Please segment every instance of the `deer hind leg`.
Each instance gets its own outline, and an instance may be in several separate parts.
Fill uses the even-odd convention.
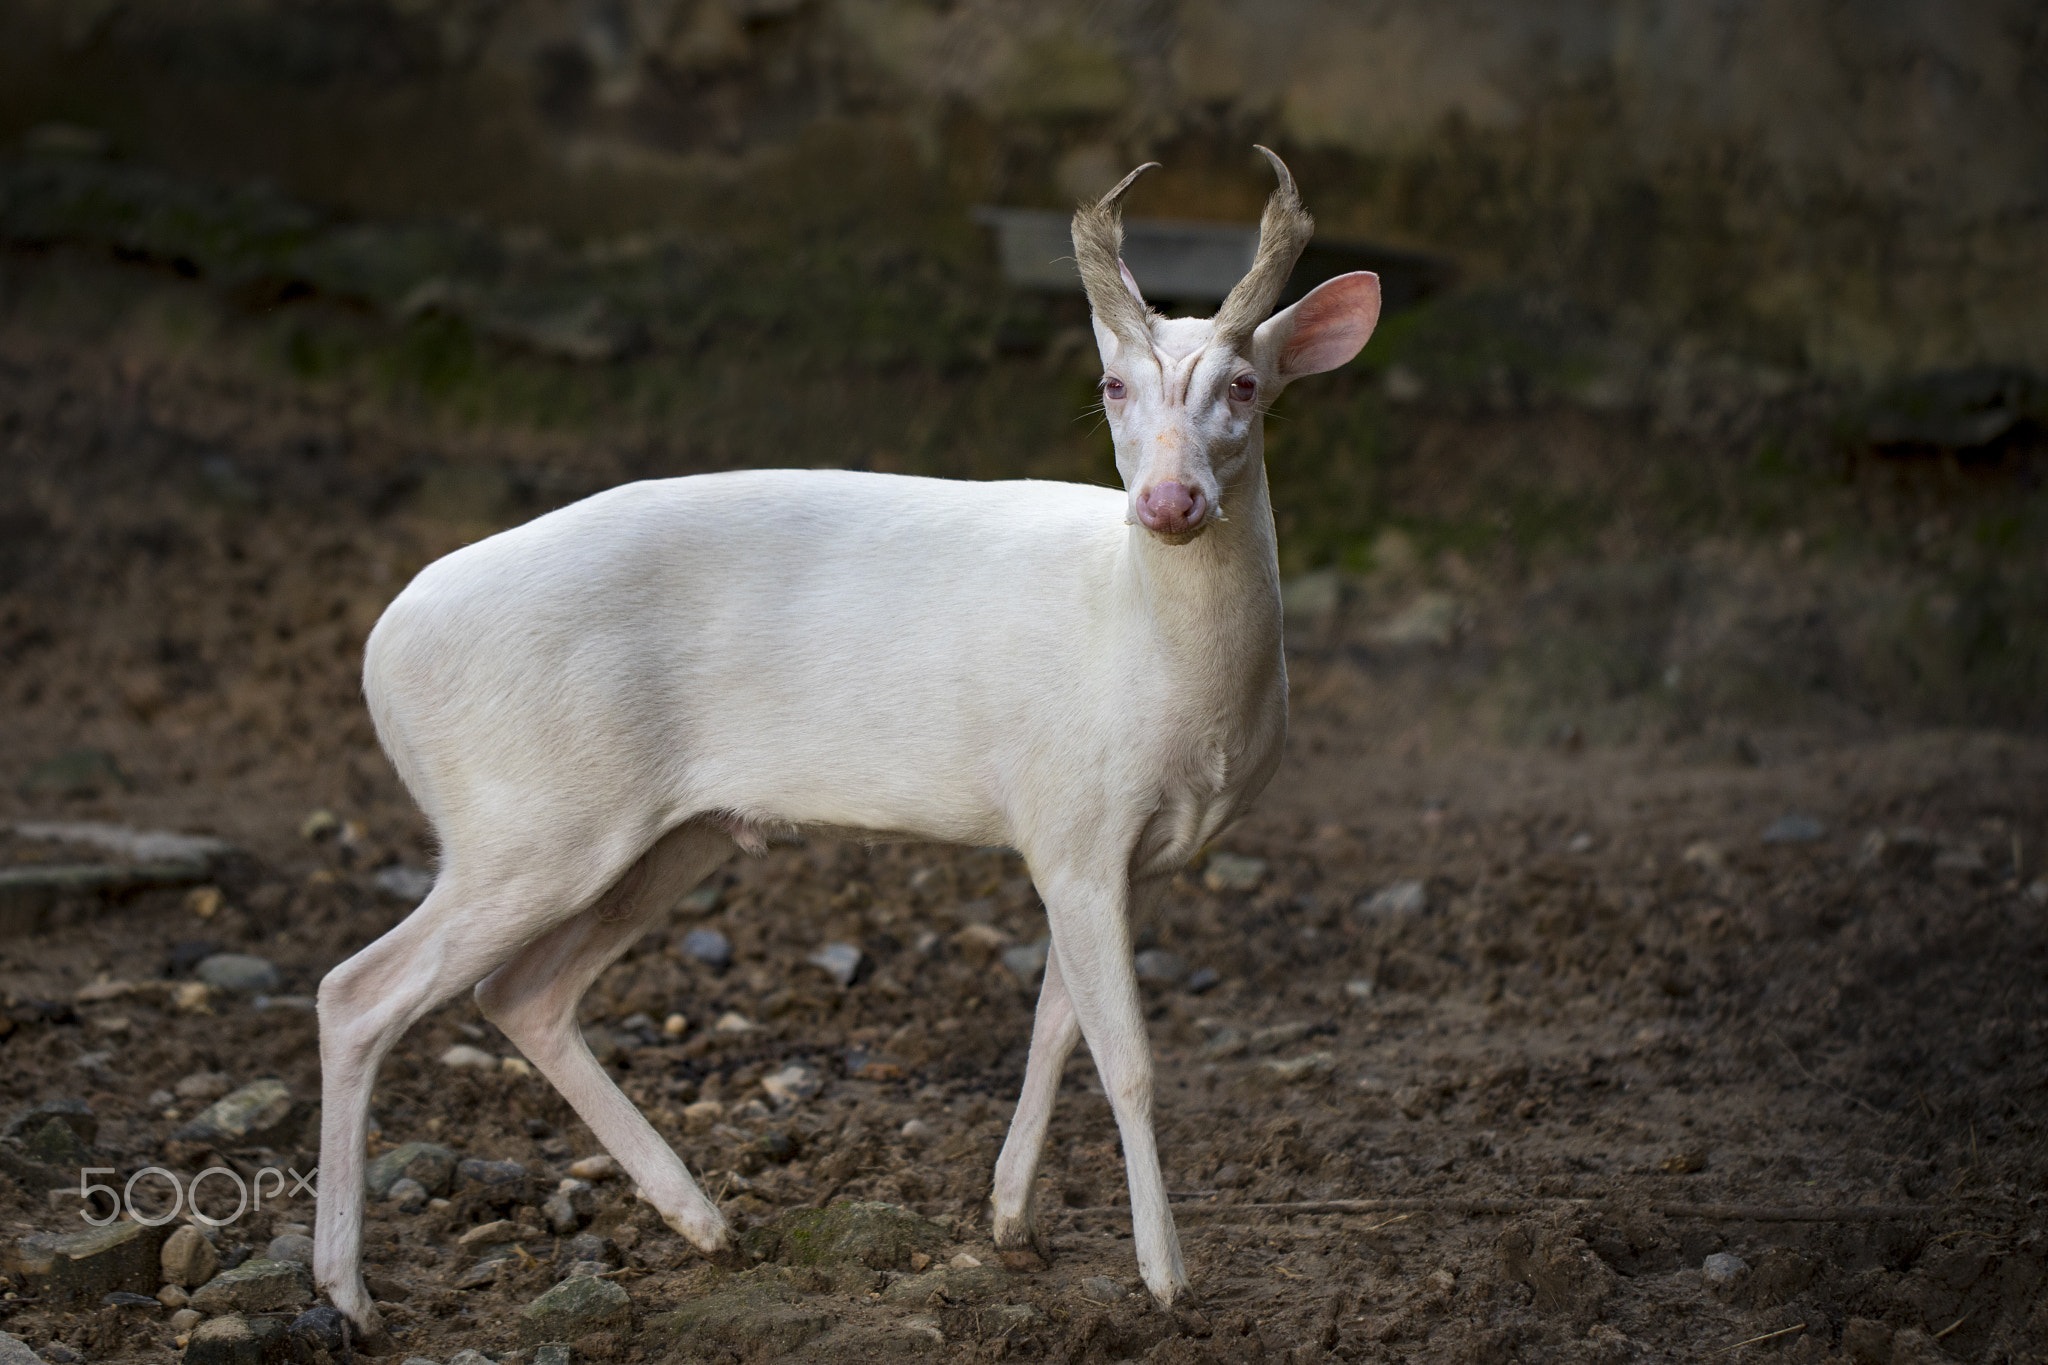
[[[560,887],[561,899],[532,890],[515,895],[505,882],[484,882],[465,875],[461,863],[451,860],[422,904],[407,919],[323,977],[318,992],[322,1086],[320,1174],[314,1257],[316,1283],[374,1347],[390,1342],[360,1276],[366,1133],[370,1096],[381,1061],[407,1028],[430,1010],[484,977],[557,917],[555,906],[574,895]]]
[[[1037,1223],[1036,1176],[1065,1063],[1082,1034],[1065,985],[1058,952],[1048,954],[1020,1099],[995,1169],[993,1195],[993,1238],[998,1250],[1033,1249],[1049,1260],[1049,1245]]]
[[[692,1179],[682,1161],[595,1060],[576,1025],[577,1005],[592,983],[654,920],[733,853],[736,843],[727,833],[702,822],[678,827],[658,842],[598,904],[530,944],[475,988],[479,1007],[553,1084],[630,1175],[669,1225],[704,1252],[717,1252],[728,1244],[723,1216]]]

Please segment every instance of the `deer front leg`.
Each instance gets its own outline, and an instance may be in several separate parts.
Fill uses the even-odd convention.
[[[1132,889],[1119,861],[1114,877],[1054,876],[1047,879],[1046,900],[1055,956],[1079,1031],[1088,1044],[1118,1125],[1127,1167],[1134,1237],[1140,1272],[1157,1303],[1166,1308],[1188,1284],[1160,1168],[1152,1124],[1152,1057],[1134,973],[1128,915]]]
[[[1081,1034],[1061,972],[1057,950],[1048,954],[1020,1100],[995,1169],[992,1203],[994,1243],[1001,1250],[1031,1249],[1050,1260],[1049,1246],[1037,1223],[1036,1177],[1050,1118],[1066,1062]]]

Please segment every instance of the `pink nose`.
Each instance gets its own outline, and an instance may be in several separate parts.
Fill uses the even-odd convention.
[[[1181,534],[1194,530],[1202,523],[1207,511],[1207,500],[1199,489],[1190,490],[1178,482],[1168,480],[1141,491],[1137,503],[1137,510],[1140,521],[1148,530],[1167,535]]]

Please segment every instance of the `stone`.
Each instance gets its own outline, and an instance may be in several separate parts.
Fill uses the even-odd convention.
[[[714,1025],[714,1031],[721,1033],[745,1033],[753,1031],[759,1026],[738,1011],[727,1011],[718,1018]]]
[[[868,959],[862,948],[850,943],[839,942],[825,945],[807,958],[809,965],[819,968],[842,989],[851,987],[862,978],[868,965]]]
[[[1772,821],[1762,832],[1761,841],[1768,844],[1800,844],[1817,842],[1826,836],[1827,828],[1821,821],[1809,815],[1789,812]]]
[[[187,1334],[205,1320],[204,1315],[186,1306],[172,1313],[167,1322],[174,1332]]]
[[[999,957],[1012,942],[1011,936],[993,925],[984,923],[969,923],[951,936],[952,945],[970,965],[978,970]]]
[[[1720,1252],[1707,1256],[1702,1264],[1702,1280],[1710,1289],[1724,1289],[1733,1287],[1747,1272],[1748,1267],[1741,1257],[1729,1252]]]
[[[298,831],[301,837],[310,842],[319,842],[335,836],[341,831],[342,823],[339,817],[330,810],[320,808],[312,811],[302,821]]]
[[[435,1143],[415,1141],[405,1143],[379,1156],[368,1165],[365,1182],[373,1197],[390,1197],[392,1187],[400,1179],[409,1178],[423,1186],[429,1195],[440,1196],[448,1192],[460,1159],[451,1149]]]
[[[294,1107],[291,1095],[283,1080],[269,1077],[252,1082],[217,1101],[171,1134],[174,1140],[238,1147],[274,1145],[287,1136]]]
[[[481,1260],[460,1272],[451,1280],[450,1287],[457,1290],[471,1290],[495,1283],[505,1265],[508,1257],[491,1257]]]
[[[1216,969],[1204,967],[1196,970],[1186,980],[1183,988],[1190,994],[1201,995],[1221,984],[1222,976]]]
[[[1412,917],[1423,913],[1427,907],[1427,893],[1425,883],[1416,879],[1404,879],[1392,883],[1369,896],[1357,906],[1358,913],[1368,917],[1394,919]]]
[[[793,1063],[763,1078],[761,1085],[773,1103],[779,1108],[787,1108],[815,1097],[823,1087],[823,1078],[817,1069]]]
[[[907,1269],[913,1252],[937,1253],[950,1239],[944,1229],[901,1206],[875,1201],[846,1201],[820,1209],[789,1210],[770,1223],[740,1235],[746,1249],[783,1264],[805,1267],[857,1263],[877,1271]]]
[[[418,1213],[427,1208],[434,1198],[422,1183],[409,1177],[402,1177],[390,1184],[385,1197],[403,1213]]]
[[[371,880],[378,891],[400,902],[416,905],[424,900],[434,885],[435,873],[398,863],[378,870]]]
[[[615,1159],[610,1154],[600,1153],[574,1161],[568,1168],[569,1177],[579,1180],[598,1182],[617,1178],[624,1173]]]
[[[289,1335],[308,1354],[323,1351],[336,1362],[346,1361],[352,1343],[353,1327],[339,1310],[329,1305],[319,1304],[306,1310],[290,1323]]]
[[[1051,939],[1043,936],[1032,943],[1013,946],[1003,950],[1000,958],[1002,965],[1012,973],[1023,987],[1030,988],[1037,984],[1049,959]]]
[[[542,1204],[541,1212],[551,1231],[561,1237],[572,1237],[595,1216],[596,1200],[589,1186],[581,1182],[567,1181],[563,1185],[581,1187],[559,1189]]]
[[[1081,1280],[1078,1287],[1083,1297],[1098,1303],[1111,1303],[1126,1297],[1127,1291],[1124,1286],[1109,1277],[1098,1275],[1086,1277]]]
[[[983,1263],[969,1252],[961,1251],[950,1258],[948,1262],[949,1269],[970,1269],[980,1267]]]
[[[670,1013],[662,1022],[662,1033],[669,1038],[680,1038],[688,1032],[689,1024],[688,1018],[680,1013]]]
[[[195,975],[204,983],[216,990],[242,994],[266,994],[276,992],[282,983],[282,977],[275,965],[262,957],[236,953],[216,953],[197,964]]]
[[[708,914],[717,908],[722,899],[724,887],[716,882],[709,882],[696,888],[684,896],[678,903],[677,908],[687,913],[702,915]]]
[[[1137,953],[1134,960],[1134,968],[1139,981],[1167,984],[1176,983],[1186,976],[1188,969],[1184,959],[1168,950],[1153,948]]]
[[[1371,1000],[1376,992],[1376,984],[1372,978],[1353,978],[1346,981],[1344,988],[1345,993],[1348,998],[1362,1002]]]
[[[594,1263],[608,1269],[623,1264],[619,1249],[610,1239],[594,1232],[585,1232],[566,1239],[558,1250],[556,1257],[557,1264],[566,1265],[581,1263]]]
[[[157,1291],[156,1300],[163,1307],[174,1310],[182,1309],[189,1305],[190,1296],[186,1289],[178,1285],[167,1283]]]
[[[286,1234],[272,1238],[264,1253],[266,1258],[275,1261],[293,1261],[310,1267],[313,1262],[313,1239],[303,1234]]]
[[[67,1305],[96,1304],[109,1292],[154,1293],[161,1283],[160,1249],[169,1230],[121,1220],[102,1226],[57,1236],[43,1235],[32,1248],[26,1238],[15,1259],[31,1283],[38,1281],[46,1301]]]
[[[226,1072],[195,1072],[179,1080],[174,1087],[175,1098],[207,1103],[220,1099],[233,1090],[232,1078]]]
[[[504,1219],[500,1219],[471,1228],[458,1237],[458,1245],[464,1248],[495,1245],[537,1239],[542,1235],[540,1229],[529,1224]]]
[[[1002,1268],[977,1264],[970,1267],[943,1266],[901,1278],[886,1286],[881,1293],[884,1302],[922,1308],[933,1307],[934,1295],[947,1304],[979,1304],[1008,1291],[1012,1281],[1011,1275]]]
[[[1300,1084],[1328,1078],[1335,1070],[1337,1060],[1333,1052],[1317,1051],[1293,1058],[1282,1060],[1269,1060],[1261,1064],[1263,1071],[1273,1082],[1284,1085]]]
[[[1219,852],[1210,854],[1204,865],[1203,884],[1209,891],[1219,893],[1247,893],[1257,890],[1267,876],[1268,864],[1266,859]]]
[[[185,1365],[282,1365],[291,1358],[290,1330],[284,1322],[268,1317],[246,1317],[238,1313],[227,1313],[213,1318],[193,1329],[182,1358]]]
[[[700,928],[689,931],[681,940],[680,949],[683,955],[704,964],[717,972],[722,972],[730,966],[733,960],[733,949],[726,935],[716,929]]]
[[[474,1349],[465,1349],[457,1352],[447,1360],[446,1365],[495,1365],[491,1358]]]
[[[627,1329],[631,1321],[631,1302],[625,1290],[612,1281],[581,1274],[561,1282],[525,1306],[521,1311],[521,1334],[530,1341],[573,1339],[591,1332]]]
[[[492,1161],[475,1158],[466,1158],[459,1162],[456,1171],[456,1190],[463,1194],[480,1193],[496,1203],[523,1202],[529,1183],[528,1173],[520,1163],[505,1161]]]
[[[216,1275],[193,1295],[192,1306],[205,1313],[266,1313],[306,1307],[313,1299],[313,1284],[309,1267],[298,1262],[254,1258]]]
[[[167,1283],[189,1290],[203,1285],[215,1275],[219,1266],[219,1253],[198,1226],[188,1224],[175,1229],[163,1243],[159,1257],[162,1277]]]
[[[684,1130],[687,1135],[700,1135],[709,1131],[724,1117],[724,1104],[714,1100],[701,1100],[686,1105],[683,1111]]]
[[[0,1138],[23,1140],[43,1132],[50,1121],[57,1120],[74,1133],[81,1142],[90,1145],[97,1137],[98,1123],[93,1111],[85,1101],[73,1098],[60,1098],[41,1102],[15,1115],[0,1132]]]
[[[546,1342],[536,1346],[530,1365],[571,1365],[571,1351],[567,1344],[559,1342]]]
[[[932,1140],[936,1135],[936,1130],[923,1119],[913,1118],[904,1123],[900,1131],[902,1136],[907,1140],[914,1143],[923,1143]]]
[[[649,1331],[704,1347],[727,1346],[772,1359],[784,1357],[831,1328],[833,1317],[805,1300],[788,1286],[774,1280],[744,1278],[728,1287],[684,1304],[648,1322]]]
[[[496,1071],[499,1067],[499,1059],[492,1053],[468,1044],[457,1044],[444,1051],[438,1059],[441,1065],[453,1070]]]

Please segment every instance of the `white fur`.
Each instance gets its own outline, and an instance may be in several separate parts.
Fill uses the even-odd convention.
[[[594,1062],[574,1025],[577,1001],[605,964],[765,824],[1018,848],[1046,902],[1053,941],[1021,1102],[995,1174],[995,1241],[1008,1249],[1038,1242],[1031,1190],[1061,1065],[1079,1037],[1087,1039],[1124,1139],[1139,1268],[1161,1304],[1187,1284],[1150,1128],[1151,1055],[1131,965],[1129,911],[1246,806],[1278,764],[1287,717],[1278,574],[1258,411],[1287,380],[1296,309],[1262,326],[1247,358],[1205,351],[1207,322],[1157,322],[1152,355],[1103,353],[1131,390],[1109,415],[1128,492],[1041,482],[967,483],[822,470],[724,473],[622,486],[465,548],[430,566],[392,603],[367,642],[364,687],[382,742],[443,843],[439,879],[417,912],[322,981],[323,1132],[316,1271],[321,1288],[374,1340],[382,1329],[358,1274],[365,1115],[378,1061],[408,1024],[464,988],[575,1107],[671,1225],[706,1252],[726,1245],[725,1225],[673,1152]],[[1173,544],[1127,522],[1129,496],[1168,475],[1199,482],[1223,515]],[[1252,368],[1266,389],[1250,408],[1224,396],[1231,377]]]

